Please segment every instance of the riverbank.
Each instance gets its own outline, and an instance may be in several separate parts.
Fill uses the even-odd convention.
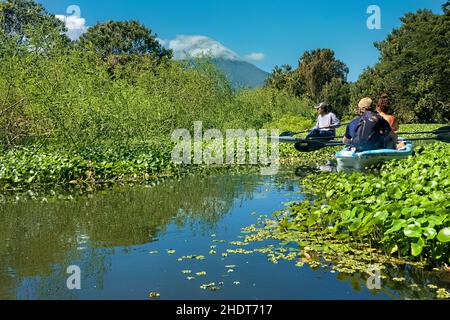
[[[111,187],[115,184],[134,183],[146,183],[151,184],[166,178],[173,178],[192,173],[202,173],[223,171],[228,172],[254,171],[259,169],[260,165],[176,165],[172,160],[173,143],[157,143],[153,142],[144,144],[131,144],[117,148],[101,146],[86,149],[66,148],[58,144],[49,144],[44,146],[36,144],[25,145],[0,152],[0,195],[14,195],[18,193],[33,193],[58,189],[62,192],[66,190],[84,192]],[[280,143],[279,148],[280,164],[315,169],[325,165],[334,158],[335,153],[341,147],[330,147],[317,151],[299,154],[291,144]],[[402,131],[427,131],[437,129],[439,125],[415,125],[402,125]],[[345,128],[341,127],[337,132],[338,137],[343,135]]]
[[[274,214],[279,219],[277,225],[280,232],[288,234],[291,241],[302,241],[304,233],[322,240],[313,251],[328,253],[323,249],[330,240],[363,245],[378,249],[385,255],[445,268],[450,262],[450,175],[450,147],[444,144],[436,143],[416,148],[415,155],[406,160],[392,161],[383,165],[380,170],[364,174],[358,173],[351,174],[323,172],[305,177],[301,183],[305,191],[313,195],[315,200],[295,203],[283,211]]]

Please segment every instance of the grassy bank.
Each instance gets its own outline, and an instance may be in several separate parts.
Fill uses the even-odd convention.
[[[432,264],[442,264],[450,262],[450,181],[450,171],[449,167],[450,149],[448,145],[437,143],[416,148],[415,155],[406,160],[388,162],[378,171],[366,174],[325,173],[309,176],[301,182],[305,189],[314,195],[314,200],[302,202],[292,205],[288,216],[283,216],[279,226],[283,232],[305,232],[318,237],[329,237],[349,242],[364,243],[380,249],[387,255],[391,255]]]

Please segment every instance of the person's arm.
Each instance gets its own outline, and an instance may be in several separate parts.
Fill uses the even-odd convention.
[[[396,118],[393,116],[393,124],[392,128],[394,132],[397,132],[399,129],[399,124]]]
[[[343,138],[343,143],[346,144],[351,144],[352,141],[352,137],[350,133],[350,125],[347,125],[344,137]]]

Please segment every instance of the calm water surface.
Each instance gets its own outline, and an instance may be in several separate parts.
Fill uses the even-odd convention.
[[[284,207],[283,203],[304,198],[293,170],[288,170],[276,176],[239,175],[204,177],[187,177],[177,181],[170,181],[151,188],[141,186],[117,188],[74,200],[45,203],[31,201],[0,206],[0,299],[148,299],[149,292],[159,292],[162,299],[387,299],[432,297],[427,290],[418,292],[402,284],[384,284],[380,291],[370,292],[358,275],[351,276],[328,272],[322,269],[314,270],[307,266],[297,268],[294,261],[284,261],[274,264],[260,253],[222,257],[221,253],[233,247],[229,242],[242,240],[241,228],[255,223],[261,214],[269,214]],[[75,264],[81,268],[81,290],[68,290],[66,284],[67,277],[66,268]],[[406,269],[393,269],[392,274],[421,282],[424,288],[433,275]],[[220,283],[220,291],[201,290],[200,284]],[[188,259],[181,261],[176,260],[185,255],[205,255],[205,260]],[[227,265],[235,265],[234,272],[228,272]],[[183,274],[181,270],[192,270],[193,274]],[[217,254],[209,254],[212,244]],[[202,271],[207,272],[203,277],[194,274]],[[188,281],[186,276],[194,276],[196,280]]]

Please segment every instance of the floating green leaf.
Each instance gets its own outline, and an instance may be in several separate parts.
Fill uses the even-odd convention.
[[[403,230],[404,235],[408,237],[415,238],[421,237],[422,233],[422,228],[418,225],[414,224],[410,224],[405,228]]]
[[[149,295],[150,298],[155,299],[159,298],[160,297],[160,293],[156,292],[150,292]]]
[[[411,252],[413,256],[417,256],[421,254],[422,251],[425,244],[425,242],[422,238],[418,238],[420,239],[415,243],[411,243]]]
[[[447,227],[440,230],[437,236],[437,239],[442,243],[450,242],[450,227]]]

